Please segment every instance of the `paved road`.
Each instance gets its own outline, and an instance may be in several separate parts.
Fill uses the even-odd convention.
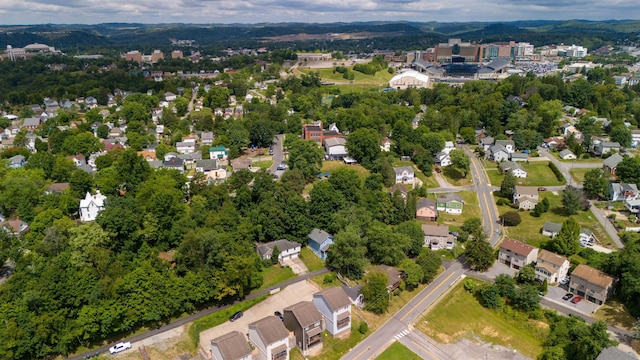
[[[495,247],[500,241],[502,234],[502,230],[499,221],[498,211],[494,201],[493,192],[495,188],[490,183],[482,164],[475,154],[467,146],[463,144],[463,148],[469,156],[471,160],[471,173],[473,178],[474,190],[477,194],[482,215],[483,224],[488,235],[490,244]]]
[[[624,248],[624,244],[620,238],[617,231],[612,224],[605,216],[591,201],[590,203],[590,209],[592,213],[600,223],[611,238],[616,246],[620,249]]]
[[[273,153],[272,157],[273,163],[269,171],[269,172],[273,174],[277,174],[279,178],[283,172],[282,170],[277,170],[278,165],[284,160],[284,155],[283,144],[285,136],[284,134],[280,134],[275,136],[273,142]]]
[[[246,298],[227,305],[211,307],[200,311],[191,315],[180,319],[156,329],[151,330],[119,341],[122,341],[134,343],[184,325],[198,319],[226,308],[238,302],[249,300],[268,293],[274,289],[284,287],[302,281],[304,281],[313,276],[324,274],[329,272],[329,270],[325,268],[319,270],[298,276],[265,289],[251,293]],[[70,360],[80,360],[87,356],[93,356],[99,353],[108,353],[108,348],[114,345],[113,343],[67,358]]]
[[[343,356],[341,360],[356,360],[373,359],[381,353],[398,337],[411,331],[412,324],[419,319],[429,307],[461,278],[465,270],[462,264],[458,262],[453,262],[448,268],[383,325],[373,333]],[[438,359],[449,359],[442,355],[441,351],[436,346],[426,346],[422,342],[424,348],[423,352],[430,353],[431,357],[425,358]]]

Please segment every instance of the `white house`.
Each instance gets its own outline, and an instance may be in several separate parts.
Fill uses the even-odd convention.
[[[195,142],[187,141],[176,142],[176,150],[180,153],[184,154],[188,154],[194,152],[195,152],[196,148]]]
[[[437,164],[442,167],[444,167],[448,166],[452,164],[451,159],[449,153],[443,151],[436,155],[434,160],[435,164]]]
[[[513,140],[495,140],[495,144],[493,145],[500,145],[504,147],[509,153],[511,153],[515,152],[516,148],[515,149],[515,144]]]
[[[387,137],[384,137],[386,138],[382,140],[380,144],[380,147],[381,151],[388,152],[391,150],[391,146],[395,143]]]
[[[626,208],[632,213],[636,214],[640,213],[640,201],[639,199],[635,199],[631,200],[632,199],[627,199],[624,204],[625,208]]]
[[[519,152],[515,152],[510,154],[510,161],[515,162],[527,162],[528,160],[528,154]]]
[[[493,160],[497,162],[505,161],[509,159],[510,154],[507,149],[503,146],[499,144],[498,144],[491,146],[489,149],[488,155],[490,160]]]
[[[259,256],[264,260],[268,260],[272,258],[274,249],[277,247],[280,252],[278,256],[278,259],[280,263],[286,260],[293,259],[298,257],[301,251],[301,244],[296,242],[291,241],[284,239],[271,242],[257,245],[256,248]]]
[[[165,100],[168,102],[172,102],[176,100],[177,98],[177,97],[174,93],[170,92],[165,92],[164,97],[165,95]]]
[[[522,186],[516,185],[513,197],[513,201],[518,207],[518,209],[530,210],[534,209],[538,202],[539,198],[538,189],[535,187]]]
[[[98,189],[95,195],[93,195],[87,192],[85,198],[80,201],[79,212],[81,221],[86,222],[95,220],[99,212],[104,209],[104,203],[106,199],[106,196],[102,195]]]
[[[327,155],[332,157],[341,158],[347,156],[346,143],[346,139],[342,137],[333,137],[324,139],[323,144],[325,148]]]
[[[350,334],[351,326],[351,301],[345,292],[341,287],[335,287],[326,289],[313,295],[313,303],[324,318],[326,330],[330,332],[334,336]]]
[[[609,186],[610,200],[615,201],[636,200],[640,197],[640,193],[638,189],[636,184],[620,183],[610,183]]]
[[[500,170],[504,173],[511,172],[515,177],[520,178],[526,178],[527,176],[527,172],[523,167],[521,164],[515,162],[509,161],[504,161],[499,164],[499,166]]]
[[[248,337],[252,344],[259,350],[260,359],[280,360],[288,359],[290,350],[289,345],[289,332],[279,318],[275,316],[269,316],[249,324]]]
[[[413,168],[409,166],[406,166],[402,167],[394,167],[394,171],[396,176],[396,184],[414,184],[414,178],[415,174]]]
[[[447,141],[445,142],[445,146],[442,151],[443,152],[444,152],[448,154],[453,150],[455,149],[455,144],[451,141]]]
[[[577,157],[572,151],[568,149],[565,149],[559,152],[559,154],[560,158],[564,160],[573,160],[577,159]]]
[[[632,147],[635,148],[639,146],[640,146],[640,129],[634,129],[636,130],[631,130],[632,138]]]
[[[571,264],[567,258],[543,249],[538,253],[535,269],[536,279],[545,280],[549,283],[557,283],[562,279],[567,277],[567,274]]]

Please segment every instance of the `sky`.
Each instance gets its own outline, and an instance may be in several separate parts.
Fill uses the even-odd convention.
[[[168,23],[238,23],[293,22],[317,23],[371,21],[397,21],[401,20],[425,22],[432,21],[447,22],[586,19],[584,20],[640,19],[640,7],[637,0],[417,0],[204,0],[0,0],[0,25],[53,23],[58,24],[94,24],[107,22]]]

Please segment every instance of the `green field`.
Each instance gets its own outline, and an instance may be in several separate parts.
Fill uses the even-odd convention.
[[[517,180],[520,185],[529,186],[555,186],[564,185],[565,183],[564,178],[562,181],[558,181],[554,174],[548,166],[548,162],[539,162],[526,163],[521,163],[527,172],[527,178],[518,178]],[[492,185],[499,187],[504,177],[497,169],[487,169],[487,174]]]
[[[350,80],[344,79],[342,73],[334,72],[333,68],[315,69],[300,67],[297,69],[302,73],[308,74],[314,72],[318,72],[322,81],[329,82],[334,82],[340,85],[344,84],[347,85],[384,85],[386,86],[394,74],[390,74],[386,69],[379,71],[373,75],[368,75],[355,71],[353,71],[351,66],[346,66],[354,75],[354,80]]]
[[[585,174],[592,169],[588,168],[574,168],[569,171],[572,177],[575,182],[582,183],[584,180]]]
[[[505,227],[506,235],[537,247],[543,242],[550,240],[550,238],[541,234],[541,230],[547,220],[558,223],[562,223],[568,218],[564,212],[560,195],[555,195],[551,192],[546,191],[539,193],[540,200],[546,197],[550,203],[550,208],[548,212],[544,213],[539,217],[532,216],[530,211],[519,212],[522,218],[522,222],[518,225],[514,227]],[[610,244],[611,240],[591,212],[587,211],[579,211],[574,217],[581,226],[592,230],[599,241],[604,245]],[[498,205],[498,210],[499,214],[515,210],[508,205]]]
[[[303,262],[310,272],[323,268],[325,265],[323,261],[308,247],[302,247],[299,257]]]
[[[454,343],[464,338],[473,340],[478,339],[482,341],[507,347],[516,350],[529,357],[534,358],[542,351],[542,343],[548,332],[548,325],[542,322],[530,320],[523,314],[509,310],[508,315],[504,312],[499,312],[483,307],[473,295],[465,290],[462,281],[422,319],[416,324],[416,328],[440,343]],[[484,283],[477,281],[476,287]]]
[[[398,342],[395,342],[381,354],[375,359],[379,360],[420,360],[421,358],[406,347]]]
[[[321,170],[323,173],[328,172],[332,172],[340,168],[346,168],[351,169],[356,171],[360,178],[364,181],[365,178],[370,174],[369,170],[365,169],[362,165],[358,164],[349,165],[342,162],[344,161],[334,160],[332,161],[323,161]]]
[[[472,184],[472,176],[470,170],[465,178],[463,174],[459,171],[451,166],[447,166],[442,168],[442,174],[447,180],[451,184],[455,186],[466,186]]]
[[[481,218],[481,210],[479,206],[477,195],[474,191],[461,191],[456,193],[462,197],[464,204],[462,214],[458,215],[448,214],[444,212],[439,212],[439,216],[437,222],[439,224],[444,224],[456,229],[449,229],[452,230],[456,230],[467,220],[474,217]],[[435,201],[438,194],[430,194],[429,197]]]
[[[271,160],[265,160],[261,161],[253,161],[252,163],[252,167],[258,167],[261,169],[268,169],[273,165],[273,161]]]
[[[264,268],[261,273],[263,278],[263,285],[258,289],[263,289],[287,280],[296,277],[295,273],[288,267],[282,267],[279,265],[274,265],[267,268]]]
[[[560,158],[559,153],[560,152],[551,151],[550,154],[551,154],[560,161],[567,164],[574,163],[572,162],[579,163],[585,163],[602,164],[602,159],[596,157],[576,159],[577,160],[564,160]]]

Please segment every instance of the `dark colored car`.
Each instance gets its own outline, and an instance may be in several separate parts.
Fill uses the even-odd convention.
[[[583,298],[580,296],[575,296],[571,301],[571,303],[576,304],[580,302]]]
[[[284,321],[282,313],[279,311],[275,311],[274,314],[276,316],[282,320],[283,321]]]
[[[567,300],[571,299],[574,295],[572,293],[569,293],[565,294],[562,298],[563,300]]]
[[[238,311],[231,316],[229,320],[232,322],[233,322],[240,319],[243,315],[243,313],[242,311]]]
[[[546,188],[544,187],[538,187],[538,191],[546,191]]]

